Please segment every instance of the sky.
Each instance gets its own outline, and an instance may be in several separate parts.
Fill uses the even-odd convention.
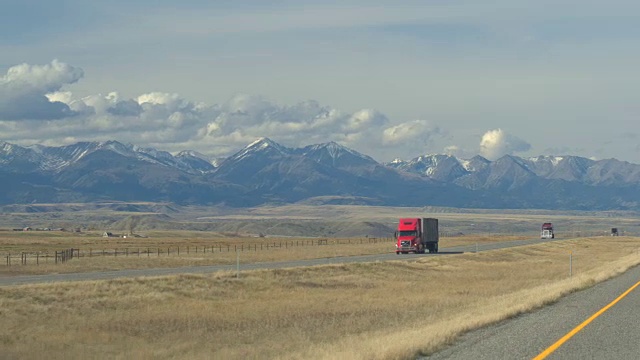
[[[314,1],[167,1],[0,0],[0,141],[24,145],[66,145],[81,141],[116,141],[173,152],[191,149],[216,158],[230,155],[262,136],[286,146],[297,147],[333,141],[368,155],[381,162],[436,153],[468,158],[478,154],[493,160],[508,154],[526,157],[574,155],[598,159],[614,158],[640,164],[639,86],[640,74],[640,2],[628,0],[530,0]]]

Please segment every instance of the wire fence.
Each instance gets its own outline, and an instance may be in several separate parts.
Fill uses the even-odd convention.
[[[206,254],[240,252],[253,252],[280,249],[286,249],[307,246],[317,246],[358,244],[395,243],[395,239],[391,237],[363,237],[365,238],[331,239],[326,238],[270,241],[264,240],[259,242],[235,244],[221,244],[203,245],[139,247],[107,248],[72,248],[60,250],[12,252],[7,252],[2,255],[5,266],[52,264],[63,264],[75,258],[112,257],[150,257],[173,256],[185,256],[193,254]],[[606,233],[595,231],[591,232],[583,231],[581,232],[564,232],[556,233],[556,239],[587,237],[610,236]],[[440,232],[440,238],[463,236],[459,233],[449,232]],[[479,236],[512,236],[517,234],[500,234],[489,233],[485,234],[475,234]]]
[[[307,246],[315,246],[363,244],[391,243],[396,240],[392,238],[384,238],[369,237],[356,239],[316,239],[269,241],[250,243],[234,244],[190,245],[186,246],[148,247],[101,248],[97,249],[89,248],[71,248],[57,251],[34,251],[14,253],[7,253],[3,255],[6,266],[52,264],[62,264],[74,258],[125,257],[150,257],[173,256],[187,256],[193,254],[206,254],[240,252],[253,252],[280,249],[286,249]]]

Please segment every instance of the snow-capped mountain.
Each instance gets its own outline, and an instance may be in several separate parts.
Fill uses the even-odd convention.
[[[168,152],[150,148],[139,147],[131,144],[125,144],[115,141],[108,141],[104,142],[81,142],[70,145],[55,147],[36,145],[24,147],[7,143],[0,144],[0,164],[19,172],[41,171],[59,172],[89,155],[97,151],[104,151],[119,155],[124,157],[175,168],[188,172],[198,173],[211,171],[216,167],[203,155],[197,156],[195,152],[185,151],[175,156]]]
[[[180,162],[186,166],[199,171],[203,173],[209,172],[215,169],[218,165],[218,159],[212,159],[205,155],[195,151],[189,150],[185,150],[176,154],[175,157]]]
[[[578,182],[588,185],[610,185],[619,186],[636,184],[640,186],[640,165],[624,162],[614,159],[596,160],[575,156],[566,155],[562,156],[543,156],[524,158],[508,155],[494,161],[490,161],[483,157],[478,155],[470,159],[462,159],[449,155],[432,154],[419,156],[407,161],[397,159],[384,165],[404,171],[418,174],[442,181],[452,182],[470,188],[490,188],[501,187],[498,183],[503,185],[517,178],[521,181],[529,177],[551,180],[562,180],[570,182]]]
[[[320,163],[330,166],[341,168],[364,166],[379,165],[373,158],[333,142],[329,142],[329,143],[310,145],[299,150],[299,153],[307,157],[311,158]]]
[[[108,200],[137,201],[164,201],[188,204],[225,204],[235,206],[245,206],[269,203],[287,203],[312,199],[313,204],[325,198],[342,199],[347,203],[407,206],[431,205],[461,207],[565,209],[640,209],[640,165],[612,159],[598,161],[569,155],[524,158],[508,155],[492,162],[478,155],[468,160],[441,154],[421,155],[407,161],[397,159],[384,165],[366,155],[333,142],[311,145],[299,148],[289,148],[267,138],[261,138],[219,162],[195,151],[186,150],[173,155],[166,151],[113,141],[99,142],[84,142],[58,147],[36,145],[24,147],[4,142],[0,142],[0,203],[62,202]]]
[[[404,161],[397,159],[386,165],[407,172],[423,175],[439,181],[450,182],[471,172],[465,166],[465,161],[450,155],[434,154],[430,154],[417,157],[408,161]]]

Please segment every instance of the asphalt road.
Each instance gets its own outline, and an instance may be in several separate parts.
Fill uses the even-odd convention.
[[[367,262],[394,260],[414,260],[421,257],[430,256],[442,256],[467,252],[484,251],[554,241],[562,241],[558,239],[550,240],[534,239],[500,242],[478,245],[441,248],[437,254],[413,254],[397,255],[393,252],[388,254],[327,258],[279,262],[240,264],[240,270],[275,269],[331,264]],[[103,280],[130,277],[155,276],[202,273],[209,273],[221,271],[236,271],[236,265],[218,265],[214,266],[198,266],[171,268],[136,269],[126,270],[76,273],[0,277],[0,286],[7,286],[29,284],[74,281],[80,281]]]
[[[533,312],[500,323],[496,325],[473,331],[461,337],[456,343],[444,350],[423,359],[472,359],[476,360],[515,359],[532,359],[541,354],[559,340],[593,316],[598,315],[546,357],[550,359],[640,359],[640,285],[634,289],[600,315],[596,314],[640,281],[640,267],[635,267],[620,276],[565,297],[554,304]]]

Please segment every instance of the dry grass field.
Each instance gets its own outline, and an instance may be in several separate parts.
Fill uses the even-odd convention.
[[[553,222],[556,226],[556,232],[566,237],[605,235],[612,227],[617,227],[626,235],[640,235],[640,224],[637,220],[640,213],[625,211],[560,211],[521,209],[500,210],[496,209],[462,209],[438,207],[390,207],[384,206],[295,204],[246,208],[233,208],[221,206],[179,206],[174,204],[150,203],[88,203],[84,204],[36,204],[0,207],[0,227],[6,229],[29,227],[36,228],[80,228],[87,231],[137,232],[144,233],[156,230],[197,230],[203,232],[246,234],[262,233],[269,236],[360,237],[368,236],[383,237],[391,235],[399,217],[435,217],[440,219],[441,231],[478,235],[495,233],[522,235],[529,234],[535,236],[543,222]]]
[[[125,238],[104,238],[97,232],[79,234],[56,232],[6,232],[0,232],[0,276],[25,275],[150,268],[191,266],[200,265],[228,265],[237,263],[236,251],[240,251],[240,258],[243,263],[282,261],[360,255],[370,255],[394,252],[394,240],[390,238],[306,238],[272,237],[266,238],[231,236],[207,232],[185,231],[152,231],[144,238],[133,237]],[[524,236],[459,236],[440,239],[440,248],[462,245],[479,244],[528,238]],[[80,249],[81,257],[77,257],[63,264],[55,264],[55,259],[44,255],[52,256],[55,252],[69,248]],[[21,265],[20,253],[28,254],[27,265]],[[11,266],[7,266],[6,258],[7,254],[13,254]],[[318,245],[319,240],[324,245]]]
[[[465,331],[543,306],[568,293],[614,276],[640,263],[640,237],[595,237],[560,241],[501,250],[445,256],[428,256],[415,261],[395,261],[244,272],[239,276],[228,273],[0,287],[0,357],[27,359],[130,359],[406,359],[438,350]],[[570,251],[573,258],[573,276],[569,278],[568,263]],[[349,245],[334,245],[344,250]]]

